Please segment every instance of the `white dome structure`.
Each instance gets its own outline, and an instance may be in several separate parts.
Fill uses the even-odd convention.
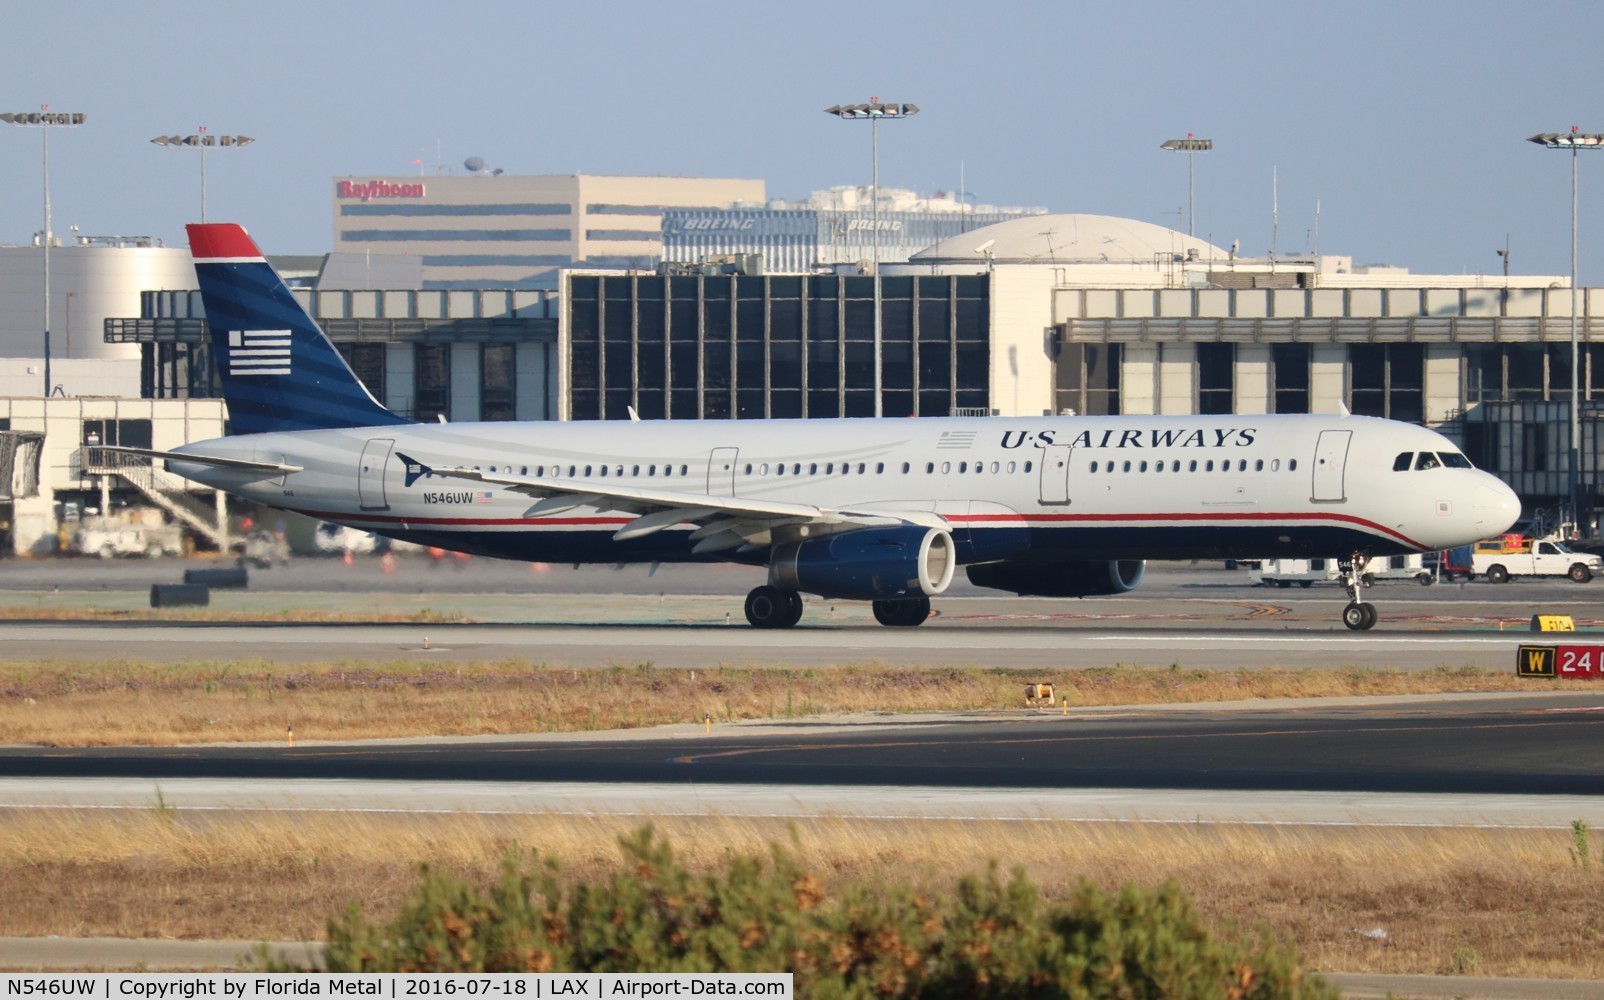
[[[1163,226],[1125,218],[1086,214],[1060,214],[1021,218],[991,225],[943,240],[911,256],[909,263],[931,265],[954,264],[1027,264],[1151,266],[1159,260],[1204,260],[1228,258],[1228,252],[1205,241]]]

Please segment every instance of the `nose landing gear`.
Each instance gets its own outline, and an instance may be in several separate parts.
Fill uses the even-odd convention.
[[[1375,606],[1362,600],[1363,573],[1366,557],[1361,553],[1354,553],[1349,556],[1340,558],[1338,562],[1340,581],[1350,599],[1342,613],[1343,624],[1351,630],[1362,631],[1372,629],[1379,618]]]

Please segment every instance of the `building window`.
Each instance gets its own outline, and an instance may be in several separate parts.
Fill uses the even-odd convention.
[[[1271,382],[1273,395],[1272,404],[1274,413],[1310,413],[1310,386],[1311,348],[1305,344],[1274,344],[1271,348]]]
[[[1350,409],[1353,414],[1384,417],[1402,421],[1420,423],[1424,418],[1424,348],[1417,344],[1360,344],[1349,347],[1350,393]]]
[[[414,398],[413,419],[419,422],[436,422],[441,416],[449,415],[450,357],[450,344],[415,344]]]
[[[1228,343],[1201,343],[1196,345],[1197,383],[1197,412],[1201,414],[1230,414],[1234,412],[1234,389],[1235,345]]]
[[[386,348],[384,344],[364,343],[340,343],[335,346],[356,377],[375,399],[382,402],[385,398]]]
[[[516,345],[508,343],[488,343],[481,346],[480,384],[481,421],[503,421],[515,419],[516,385]]]
[[[1056,363],[1056,407],[1059,412],[1070,410],[1083,415],[1118,415],[1120,411],[1120,371],[1122,344],[1071,343],[1063,345]]]

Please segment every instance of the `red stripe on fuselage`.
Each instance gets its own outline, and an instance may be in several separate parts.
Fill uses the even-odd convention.
[[[186,225],[192,256],[197,261],[221,258],[236,259],[262,259],[261,252],[241,226],[233,223],[191,224]]]

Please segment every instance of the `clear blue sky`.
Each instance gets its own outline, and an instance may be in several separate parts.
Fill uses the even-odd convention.
[[[403,174],[475,156],[508,172],[761,177],[771,197],[799,197],[816,188],[869,181],[869,125],[823,115],[825,106],[877,98],[920,105],[920,116],[881,127],[881,184],[931,191],[965,185],[985,202],[1129,217],[1185,229],[1186,156],[1160,151],[1159,142],[1191,132],[1216,141],[1216,151],[1197,157],[1197,234],[1257,256],[1271,249],[1271,168],[1279,174],[1279,250],[1307,249],[1319,200],[1321,250],[1425,273],[1497,272],[1507,233],[1516,273],[1569,274],[1570,157],[1523,141],[1538,131],[1604,131],[1604,6],[1594,2],[1449,2],[1225,3],[918,2],[474,2],[54,2],[14,0],[4,6],[0,69],[6,111],[84,111],[85,127],[51,132],[51,187],[57,233],[152,235],[182,246],[182,225],[199,217],[199,154],[150,146],[151,136],[195,131],[254,136],[252,147],[208,153],[208,217],[243,222],[269,253],[318,253],[331,248],[330,182],[335,176]],[[23,243],[43,224],[39,131],[0,127],[0,242]],[[1582,154],[1582,280],[1604,285],[1604,151]]]

